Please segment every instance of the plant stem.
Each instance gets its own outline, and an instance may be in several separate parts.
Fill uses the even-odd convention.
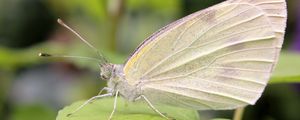
[[[109,35],[110,39],[110,42],[109,47],[112,52],[114,52],[116,51],[117,37],[118,28],[120,23],[121,17],[122,19],[125,3],[124,5],[125,0],[109,0],[108,3],[108,11],[111,22],[110,37]]]
[[[245,108],[243,107],[241,108],[239,108],[235,110],[233,120],[242,120],[243,115]]]

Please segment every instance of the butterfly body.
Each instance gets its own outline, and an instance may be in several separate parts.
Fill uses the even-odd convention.
[[[142,95],[141,90],[141,89],[140,85],[136,84],[133,85],[128,83],[125,77],[123,70],[123,65],[114,64],[110,64],[110,65],[112,69],[105,69],[108,70],[110,70],[111,74],[111,75],[109,79],[105,79],[109,82],[107,83],[108,87],[111,91],[107,91],[115,94],[116,91],[119,91],[120,95],[124,98],[129,101],[136,101]],[[105,71],[105,70],[104,68],[103,71]]]

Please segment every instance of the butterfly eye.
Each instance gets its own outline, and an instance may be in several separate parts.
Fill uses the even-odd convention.
[[[106,76],[101,75],[101,79],[104,80],[108,79],[106,77]]]
[[[110,73],[106,71],[101,71],[100,76],[101,79],[104,80],[108,80],[110,77]]]
[[[112,72],[112,66],[110,65],[101,65],[100,68],[100,72],[101,70],[100,75],[101,79],[104,80],[109,80],[111,76]]]

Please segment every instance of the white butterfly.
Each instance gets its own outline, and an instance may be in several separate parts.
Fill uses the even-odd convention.
[[[178,20],[168,25],[152,35],[140,45],[124,65],[118,65],[107,63],[101,64],[101,75],[103,79],[108,80],[108,87],[104,88],[109,93],[93,97],[75,111],[76,112],[86,104],[96,99],[108,96],[115,96],[115,102],[114,109],[109,119],[111,119],[115,110],[117,97],[119,94],[129,101],[144,100],[158,113],[162,116],[168,118],[155,108],[155,104],[159,103],[199,110],[216,110],[233,109],[255,103],[261,95],[266,85],[277,62],[283,41],[285,30],[287,17],[286,0],[228,0],[226,1]]]

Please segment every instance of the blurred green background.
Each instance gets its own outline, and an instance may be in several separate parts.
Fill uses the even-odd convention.
[[[37,56],[39,52],[45,52],[57,55],[74,55],[96,57],[95,52],[82,42],[75,36],[67,30],[56,23],[56,19],[60,18],[75,29],[103,53],[108,59],[114,63],[123,63],[132,51],[148,36],[160,28],[175,20],[194,12],[220,2],[224,0],[85,0],[74,0],[70,1],[64,0],[0,0],[0,120],[54,120],[59,110],[75,101],[86,99],[97,94],[106,83],[100,80],[99,75],[98,64],[89,61],[83,60],[49,59],[41,58]],[[284,46],[284,56],[281,60],[278,69],[281,68],[266,89],[262,97],[255,106],[250,106],[246,108],[244,120],[300,120],[300,85],[296,83],[300,81],[300,60],[297,54],[300,53],[300,0],[288,0],[288,11],[289,15],[287,31]],[[218,117],[227,118],[231,118],[233,111],[204,111],[200,113],[204,119]]]

